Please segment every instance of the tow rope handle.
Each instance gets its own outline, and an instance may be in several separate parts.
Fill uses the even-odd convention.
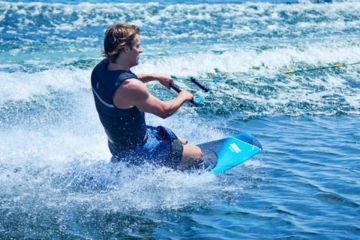
[[[195,106],[197,107],[201,105],[199,104],[201,104],[203,99],[202,98],[201,96],[197,96],[199,97],[194,97],[190,102]],[[180,93],[182,91],[177,85],[173,84],[172,85],[171,83],[170,88],[174,90],[178,93]]]

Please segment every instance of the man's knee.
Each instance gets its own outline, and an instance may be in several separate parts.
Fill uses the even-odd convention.
[[[184,145],[184,148],[183,157],[188,159],[192,159],[196,161],[201,160],[203,155],[201,150],[198,146],[190,144],[186,144],[188,145]]]
[[[194,158],[198,160],[202,159],[203,155],[202,150],[201,151],[200,147],[193,145],[194,147]]]

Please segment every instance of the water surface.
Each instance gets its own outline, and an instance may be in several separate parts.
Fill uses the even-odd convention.
[[[262,2],[225,1],[192,3],[188,1],[130,2],[90,1],[86,3],[63,1],[42,1],[0,2],[0,83],[0,139],[0,238],[155,238],[272,239],[276,238],[313,239],[355,239],[360,237],[360,183],[360,133],[360,64],[360,3],[341,0],[316,4],[308,1],[294,4],[278,4],[274,1]],[[106,137],[97,116],[90,88],[90,73],[96,63],[102,59],[101,52],[103,34],[108,25],[119,21],[140,25],[144,50],[140,65],[133,69],[135,73],[155,72],[176,75],[180,86],[206,98],[204,104],[198,108],[186,105],[170,118],[165,120],[148,115],[147,122],[152,125],[165,125],[195,144],[225,137],[243,131],[253,134],[264,146],[264,152],[241,166],[218,176],[210,175],[203,172],[180,172],[151,166],[133,167],[109,163],[110,155],[106,145]],[[175,94],[155,84],[148,84],[153,94],[164,100],[170,99]],[[196,77],[212,90],[205,95],[187,80],[191,76]],[[328,68],[289,75],[283,73],[288,70],[316,68],[320,66]],[[345,64],[341,68],[330,67],[337,63]]]

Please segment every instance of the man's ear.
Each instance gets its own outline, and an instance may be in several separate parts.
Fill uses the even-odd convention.
[[[126,45],[123,50],[125,52],[123,53],[128,53],[130,51],[130,47]]]

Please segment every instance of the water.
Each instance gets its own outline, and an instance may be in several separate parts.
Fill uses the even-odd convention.
[[[75,238],[79,239],[120,238],[133,238],[292,239],[356,239],[360,237],[360,132],[360,64],[360,14],[360,3],[347,1],[326,1],[278,4],[291,1],[275,1],[244,3],[240,1],[202,1],[195,5],[189,1],[131,2],[90,1],[86,3],[64,0],[48,3],[44,1],[0,2],[0,81],[2,86],[0,92],[0,238]],[[101,58],[101,47],[104,30],[110,23],[124,21],[140,26],[144,51],[140,63],[133,72],[159,72],[178,76],[180,86],[205,97],[204,106],[197,108],[187,105],[171,118],[164,120],[148,115],[148,124],[168,126],[194,144],[217,139],[243,131],[254,134],[264,147],[265,151],[243,165],[219,176],[198,172],[184,173],[150,166],[128,167],[121,164],[109,164],[110,155],[106,145],[106,138],[95,111],[89,81],[91,70]],[[340,68],[331,68],[286,75],[285,70],[313,68],[333,65],[337,63],[349,64]],[[174,94],[155,84],[149,84],[150,90],[162,99],[170,99]],[[212,90],[206,95],[185,79],[193,75]]]

